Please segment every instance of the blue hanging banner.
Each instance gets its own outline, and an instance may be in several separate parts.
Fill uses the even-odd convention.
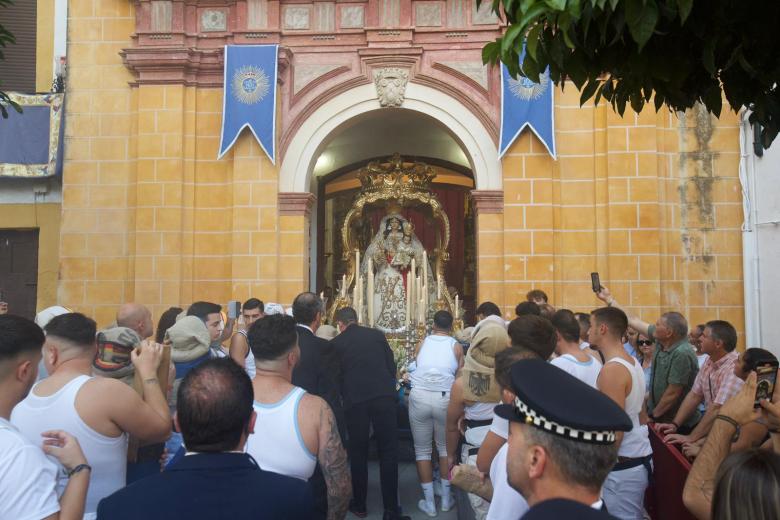
[[[278,45],[225,45],[225,55],[223,101],[223,115],[219,159],[233,146],[244,127],[249,128],[271,161],[275,165],[275,118],[276,112]]]
[[[553,85],[550,80],[549,69],[539,75],[539,84],[521,76],[515,79],[510,76],[506,67],[501,63],[502,85],[502,97],[499,157],[503,156],[527,125],[543,143],[552,157],[556,160],[556,153],[554,127]],[[525,53],[525,48],[520,58],[521,64]]]

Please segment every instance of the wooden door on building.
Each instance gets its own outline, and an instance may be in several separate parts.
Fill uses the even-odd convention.
[[[37,295],[38,261],[38,250],[39,234],[38,230],[0,230],[0,300],[9,303],[9,313],[33,319],[36,313]]]

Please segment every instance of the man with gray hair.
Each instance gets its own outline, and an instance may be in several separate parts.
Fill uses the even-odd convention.
[[[650,379],[650,389],[647,404],[647,412],[650,420],[659,423],[671,423],[681,405],[684,398],[692,388],[699,369],[695,351],[688,341],[688,323],[684,316],[677,312],[666,312],[660,316],[654,325],[645,322],[635,316],[628,315],[629,326],[654,341],[656,345]],[[678,425],[677,433],[689,433],[701,418],[697,410],[690,415],[684,424]],[[602,286],[596,296],[608,306],[621,308],[607,288]]]

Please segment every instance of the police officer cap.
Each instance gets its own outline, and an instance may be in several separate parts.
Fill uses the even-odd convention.
[[[582,503],[566,499],[551,499],[542,502],[531,508],[522,518],[522,520],[558,520],[567,519],[588,520],[616,520],[616,518],[604,510],[596,509]]]
[[[510,405],[498,405],[495,410],[496,414],[511,421],[522,422],[559,436],[572,440],[596,444],[613,444],[616,439],[616,431],[631,431],[632,423],[628,416],[611,398],[562,370],[542,360],[520,360],[511,367],[512,390],[516,396],[514,403]]]

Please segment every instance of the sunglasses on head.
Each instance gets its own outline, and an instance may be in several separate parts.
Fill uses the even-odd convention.
[[[652,341],[650,340],[638,340],[637,342],[638,346],[647,346],[652,345]]]

